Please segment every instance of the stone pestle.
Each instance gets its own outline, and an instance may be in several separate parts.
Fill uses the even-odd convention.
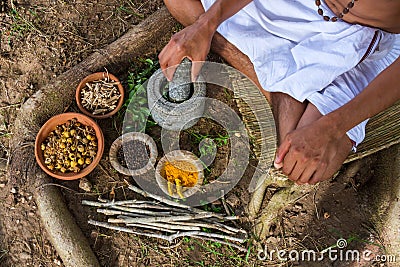
[[[190,98],[191,90],[191,72],[192,62],[188,58],[184,58],[177,68],[174,74],[172,79],[169,83],[169,89],[168,94],[169,100],[176,103],[180,103],[185,101]]]

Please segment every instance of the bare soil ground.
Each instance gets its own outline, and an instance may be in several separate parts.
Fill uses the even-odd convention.
[[[102,266],[397,266],[376,261],[356,262],[326,259],[320,262],[301,262],[296,261],[284,263],[258,259],[258,248],[297,250],[311,249],[321,251],[335,244],[340,237],[347,240],[349,249],[372,250],[376,255],[385,253],[381,227],[396,195],[388,192],[397,192],[399,175],[398,146],[359,161],[352,165],[344,166],[339,175],[331,181],[320,184],[316,189],[285,209],[275,227],[271,229],[269,238],[263,243],[252,242],[247,244],[251,249],[248,255],[214,242],[207,242],[190,239],[182,239],[174,247],[161,241],[102,229],[88,225],[88,218],[98,219],[98,214],[80,204],[82,199],[95,199],[99,196],[110,198],[110,193],[121,199],[133,196],[123,188],[123,177],[114,171],[105,156],[98,167],[88,178],[93,185],[92,191],[88,193],[80,189],[78,181],[66,182],[55,181],[50,186],[57,186],[61,188],[70,209],[82,231],[88,239]],[[1,32],[0,55],[0,266],[63,266],[62,262],[46,236],[28,186],[16,187],[7,181],[7,163],[12,154],[7,142],[12,134],[9,130],[16,115],[16,111],[23,102],[50,80],[76,64],[93,52],[118,38],[132,25],[138,23],[163,5],[162,0],[137,0],[41,1],[0,1],[0,28]],[[238,215],[245,215],[245,207],[249,199],[247,187],[252,171],[251,166],[236,188],[227,195],[227,202]],[[106,137],[106,156],[110,145],[119,135],[118,121],[106,120],[100,122]],[[223,146],[219,151],[219,165],[212,168],[211,176],[216,177],[224,166],[224,155],[229,148]],[[210,95],[234,106],[232,99],[223,92],[216,91]],[[216,128],[204,122],[198,130],[209,134]],[[193,141],[189,134],[182,137],[182,146],[193,147]],[[145,57],[155,58],[159,51],[150,51]],[[248,229],[251,223],[244,220],[241,226]],[[216,203],[211,209],[220,207],[220,203]],[[126,73],[136,70],[134,65]]]

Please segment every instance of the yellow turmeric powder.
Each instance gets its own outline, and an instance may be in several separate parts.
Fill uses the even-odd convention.
[[[196,184],[198,177],[198,173],[196,167],[191,163],[187,161],[175,161],[169,162],[167,161],[164,166],[166,179],[170,182],[174,184],[176,184],[176,180],[180,180],[180,185],[186,187],[192,187]]]

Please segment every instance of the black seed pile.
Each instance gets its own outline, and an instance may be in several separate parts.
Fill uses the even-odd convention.
[[[148,163],[150,155],[150,150],[148,146],[143,142],[139,140],[132,140],[127,142],[118,150],[117,154],[117,158],[119,162],[122,166],[132,170],[136,170],[144,167]]]

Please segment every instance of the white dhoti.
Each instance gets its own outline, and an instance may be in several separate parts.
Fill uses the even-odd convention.
[[[272,92],[282,92],[288,94],[300,102],[307,100],[317,107],[320,112],[324,115],[344,105],[362,91],[376,76],[397,59],[400,53],[400,34],[392,34],[372,28],[359,25],[350,24],[343,21],[327,22],[317,13],[317,7],[314,0],[255,0],[220,25],[217,30],[221,34],[230,42],[250,58],[260,83],[265,90]],[[346,133],[357,145],[364,139],[366,120]],[[323,1],[322,6],[325,15],[335,16]],[[202,4],[206,10],[213,4],[214,0],[202,0]]]

